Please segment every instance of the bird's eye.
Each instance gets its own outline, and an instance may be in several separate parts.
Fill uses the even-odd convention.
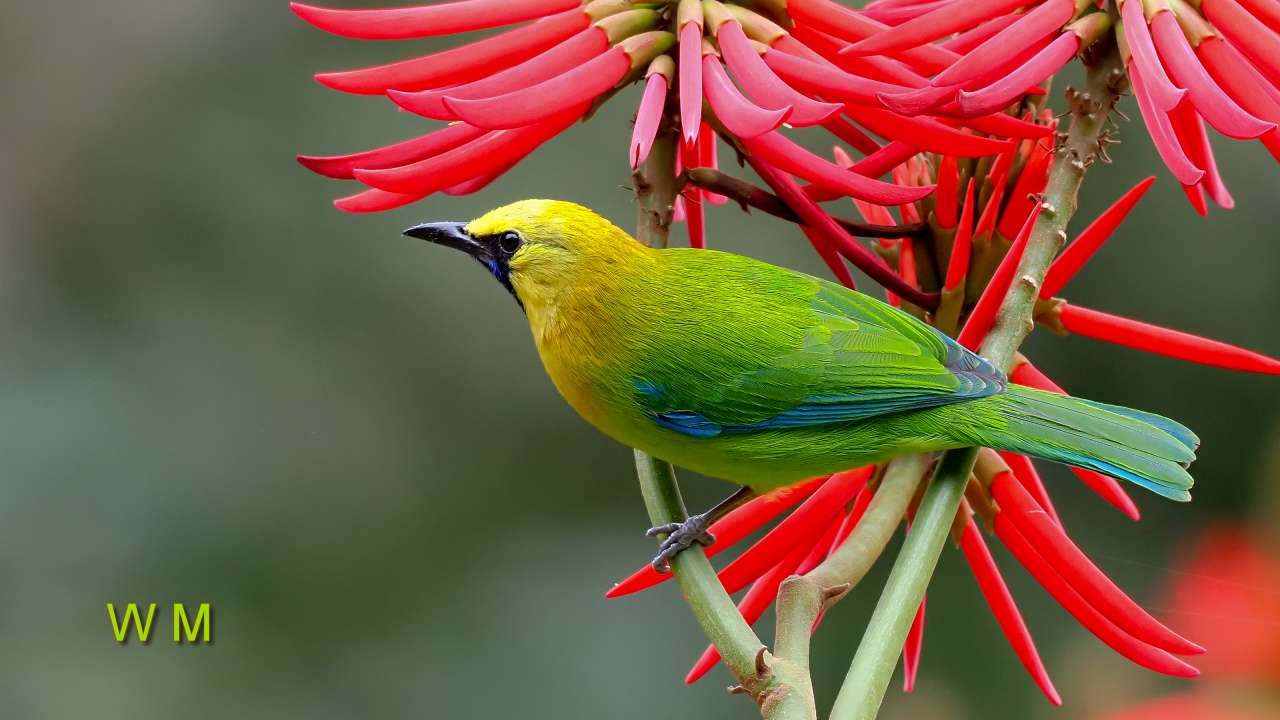
[[[522,242],[521,236],[516,231],[506,231],[499,236],[498,241],[498,245],[500,249],[504,254],[509,256],[514,254],[519,248]]]

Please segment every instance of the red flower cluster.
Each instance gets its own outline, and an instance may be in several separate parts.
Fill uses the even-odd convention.
[[[1122,656],[1155,671],[1187,678],[1198,672],[1177,656],[1203,652],[1156,620],[1109,580],[1067,536],[1033,462],[1029,457],[983,449],[952,534],[1015,654],[1052,702],[1060,701],[975,519],[992,532],[1045,589],[1086,628]],[[965,345],[976,350],[992,325],[1000,301],[1008,291],[1029,232],[1041,206],[1033,198],[1045,188],[1052,153],[1047,141],[1032,139],[1007,148],[977,177],[970,176],[962,186],[961,159],[953,156],[914,158],[894,169],[894,178],[905,187],[917,187],[936,174],[938,189],[931,212],[923,201],[898,207],[903,224],[928,220],[933,230],[933,252],[911,238],[879,241],[878,249],[912,286],[921,282],[919,262],[937,259],[936,279],[943,286],[941,302],[930,321],[953,334],[962,311],[966,318],[956,337]],[[706,553],[716,556],[792,507],[799,506],[753,546],[730,563],[718,575],[728,593],[750,587],[738,605],[745,619],[755,623],[776,597],[781,582],[791,574],[807,572],[832,553],[857,524],[875,492],[875,467],[865,467],[771,493],[737,509],[710,528],[717,541]],[[1280,374],[1280,361],[1222,343],[1071,305],[1055,296],[1105,242],[1155,180],[1150,177],[1124,195],[1069,244],[1052,265],[1041,289],[1037,320],[1066,335],[1068,331],[1190,361],[1246,371]],[[1140,512],[1117,480],[1094,471],[1072,468],[1077,476],[1108,502],[1136,520]],[[1020,355],[1010,375],[1013,382],[1065,394],[1061,388]],[[606,597],[616,597],[651,587],[668,579],[647,566],[611,589]],[[909,690],[919,661],[924,611],[923,604],[903,653]],[[895,220],[883,206],[857,204],[867,221],[890,226]],[[689,674],[688,682],[696,681],[719,660],[714,648],[708,648]],[[837,147],[836,163],[848,167],[849,155]],[[1053,128],[1053,119],[1046,114],[1041,121]]]

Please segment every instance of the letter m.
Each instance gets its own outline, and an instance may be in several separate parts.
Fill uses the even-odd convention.
[[[210,622],[211,615],[209,603],[200,603],[194,625],[189,624],[184,606],[180,603],[174,603],[174,642],[181,642],[181,631],[185,630],[187,642],[197,642],[203,625],[203,642],[210,642],[210,635],[211,631]]]
[[[122,622],[118,621],[116,612],[112,603],[107,603],[116,641],[122,643],[126,641],[131,619],[139,639],[143,643],[147,642],[156,607],[156,603],[151,603],[145,624],[143,624],[136,603],[128,603]]]

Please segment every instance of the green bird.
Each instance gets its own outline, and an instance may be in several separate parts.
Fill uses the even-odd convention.
[[[561,201],[527,200],[496,209],[469,223],[429,223],[410,228],[404,234],[464,251],[485,266],[525,310],[543,365],[561,394],[583,418],[612,438],[671,463],[744,486],[735,496],[684,523],[652,529],[649,534],[666,534],[655,568],[693,542],[710,542],[705,530],[716,518],[749,497],[810,478],[906,455],[979,445],[1097,471],[1135,483],[1172,499],[1186,501],[1193,481],[1186,471],[1199,441],[1189,429],[1161,416],[1009,384],[1001,370],[920,320],[875,299],[827,281],[734,254],[707,250],[649,248],[585,207]]]

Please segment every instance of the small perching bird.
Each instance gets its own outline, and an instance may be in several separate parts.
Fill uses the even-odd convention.
[[[971,446],[984,446],[1093,470],[1135,483],[1174,500],[1188,501],[1192,479],[1186,471],[1199,441],[1187,428],[1161,416],[1008,384],[1002,371],[925,323],[882,302],[830,282],[737,255],[708,250],[648,248],[587,208],[561,201],[527,200],[496,209],[469,223],[429,223],[411,228],[404,234],[461,250],[482,263],[518,301],[527,316],[544,366],[561,394],[582,417],[614,439],[674,464],[742,485],[745,489],[707,513],[650,532],[667,534],[655,567],[695,541],[707,542],[706,529],[716,517],[750,496],[815,477],[903,455]]]

